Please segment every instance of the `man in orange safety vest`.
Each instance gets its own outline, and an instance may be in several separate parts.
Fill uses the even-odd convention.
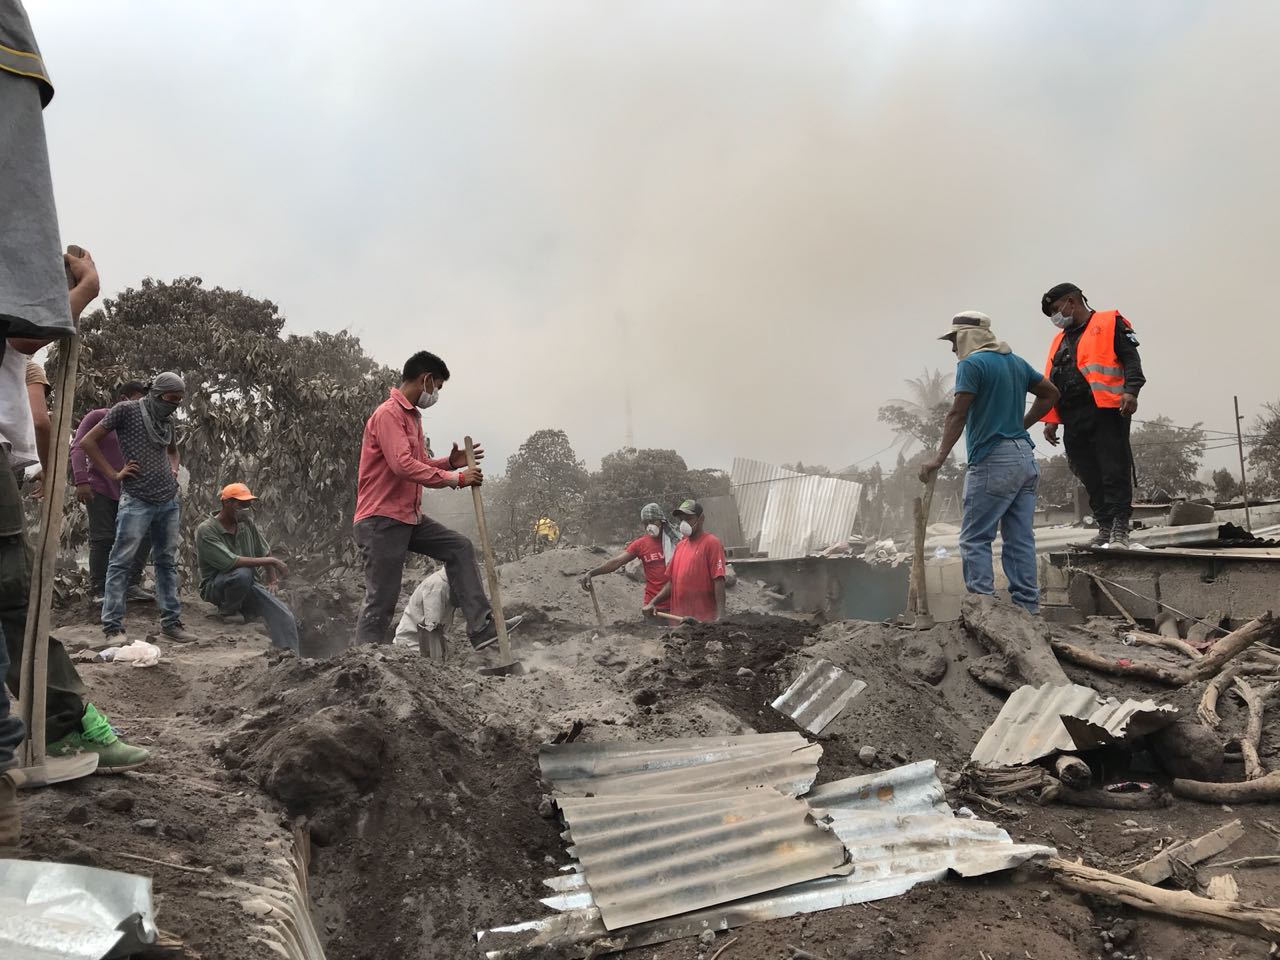
[[[1131,325],[1117,310],[1093,311],[1079,286],[1065,282],[1053,287],[1042,296],[1041,310],[1060,329],[1050,347],[1044,373],[1062,395],[1045,419],[1044,435],[1050,444],[1057,446],[1059,425],[1065,429],[1064,446],[1070,467],[1088,491],[1090,505],[1099,530],[1091,545],[1128,548],[1133,489],[1133,466],[1129,435],[1131,419],[1138,406],[1138,394],[1145,382],[1138,350],[1138,341]]]

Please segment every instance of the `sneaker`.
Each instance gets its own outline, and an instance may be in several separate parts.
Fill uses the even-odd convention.
[[[0,773],[0,858],[11,857],[17,853],[21,834],[21,827],[16,785],[8,775]]]
[[[119,738],[106,717],[93,704],[87,704],[81,720],[81,731],[75,731],[48,745],[45,752],[50,756],[68,756],[83,752],[93,752],[99,755],[99,763],[96,772],[100,774],[118,773],[137,768],[149,760],[149,753],[146,749],[128,744]]]
[[[1130,549],[1130,530],[1128,520],[1116,520],[1113,524],[1111,534],[1111,544],[1113,548],[1122,549]]]
[[[469,638],[474,650],[481,650],[491,645],[497,641],[498,635],[495,623],[490,619],[483,631],[479,634]],[[510,618],[505,621],[508,634],[512,632],[519,626],[523,619],[523,615]]]
[[[163,625],[161,632],[163,636],[176,642],[186,642],[194,638],[187,634],[182,623],[179,621],[169,624]]]
[[[126,601],[143,602],[154,602],[155,598],[153,593],[145,589],[139,584],[130,584],[127,589],[126,596]]]

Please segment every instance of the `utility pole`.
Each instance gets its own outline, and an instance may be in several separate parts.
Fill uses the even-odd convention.
[[[1241,479],[1242,490],[1243,494],[1246,524],[1246,529],[1252,533],[1249,505],[1249,499],[1241,427],[1242,418],[1239,412],[1238,396],[1234,396],[1234,400]]]

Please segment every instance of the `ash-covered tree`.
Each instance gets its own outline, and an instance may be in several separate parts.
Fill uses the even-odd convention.
[[[937,449],[941,439],[945,415],[951,404],[954,374],[925,368],[920,377],[906,379],[907,398],[892,399],[878,410],[878,419],[892,427],[895,433],[899,450],[904,456],[916,445],[930,451]]]
[[[1037,492],[1037,499],[1041,505],[1052,507],[1064,507],[1072,504],[1078,482],[1069,465],[1066,456],[1062,454],[1039,461],[1041,474]]]
[[[609,542],[624,540],[634,535],[639,523],[639,511],[647,503],[656,502],[668,512],[686,498],[703,499],[714,496],[728,495],[731,491],[730,479],[723,471],[714,469],[689,469],[684,458],[672,449],[639,449],[627,447],[613,452],[602,458],[600,470],[592,474],[586,497],[586,517],[593,537]]]
[[[1139,490],[1142,496],[1155,500],[1198,495],[1204,490],[1204,484],[1197,478],[1204,453],[1204,434],[1199,423],[1187,428],[1177,426],[1165,415],[1142,424],[1132,432],[1131,443]]]
[[[1263,413],[1254,420],[1251,432],[1254,438],[1248,457],[1250,472],[1250,494],[1271,497],[1280,496],[1280,401],[1264,404]]]
[[[558,529],[561,536],[577,531],[582,526],[583,506],[588,484],[588,475],[583,461],[579,460],[565,432],[558,429],[541,429],[532,434],[508,460],[506,473],[494,494],[502,521],[496,532],[500,549],[509,556],[518,557],[530,550],[537,550],[548,541],[540,535],[539,524],[543,519],[550,520]]]
[[[130,379],[147,380],[166,369],[180,373],[187,383],[187,400],[179,415],[179,451],[191,479],[183,510],[184,543],[190,545],[193,528],[216,507],[217,491],[228,482],[245,481],[260,499],[259,522],[274,547],[303,565],[323,566],[355,559],[351,531],[361,434],[365,420],[399,377],[364,354],[358,339],[345,332],[282,336],[285,319],[273,302],[219,287],[207,288],[197,276],[167,282],[150,279],[103,302],[102,308],[82,319],[75,417],[113,400],[119,384]],[[82,508],[68,497],[68,538],[83,537]]]
[[[1229,470],[1224,467],[1213,471],[1211,479],[1213,487],[1215,502],[1220,503],[1229,503],[1241,497],[1242,493],[1242,487],[1238,478]]]

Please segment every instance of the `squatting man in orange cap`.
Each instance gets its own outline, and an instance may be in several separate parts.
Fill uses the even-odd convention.
[[[288,576],[289,570],[284,561],[270,555],[269,546],[251,516],[257,500],[244,483],[232,483],[222,489],[220,510],[202,522],[195,533],[202,599],[216,605],[220,615],[226,617],[242,614],[246,620],[260,616],[266,624],[274,647],[298,652],[297,623],[290,609],[275,595],[278,581]]]

